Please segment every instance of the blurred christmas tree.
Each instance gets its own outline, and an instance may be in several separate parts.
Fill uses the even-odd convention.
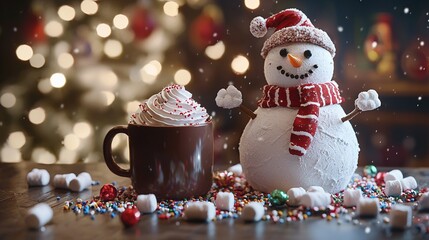
[[[2,129],[0,133],[1,162],[18,162],[24,160],[29,160],[41,163],[65,163],[101,161],[101,143],[107,130],[115,124],[126,124],[130,113],[138,108],[139,101],[158,91],[172,81],[186,86],[193,78],[194,72],[204,72],[204,68],[187,62],[187,54],[193,52],[198,56],[208,59],[207,64],[222,57],[225,51],[225,46],[222,40],[224,33],[222,12],[216,4],[207,0],[171,1],[96,1],[92,0],[76,1],[38,1],[31,1],[30,11],[26,11],[22,29],[14,29],[24,34],[24,41],[16,46],[16,57],[26,63],[30,69],[22,72],[16,80],[3,84],[0,93],[0,103],[2,107],[0,112]],[[125,137],[114,140],[113,146],[122,156],[128,156]]]

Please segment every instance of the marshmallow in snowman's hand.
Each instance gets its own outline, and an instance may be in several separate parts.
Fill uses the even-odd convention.
[[[232,211],[234,206],[234,195],[230,192],[218,192],[218,193],[215,200],[216,207],[221,210],[230,211]]]
[[[25,219],[25,222],[28,228],[33,229],[39,229],[49,222],[52,219],[53,215],[53,211],[51,207],[48,204],[44,203],[40,203],[29,209]]]
[[[50,175],[48,171],[44,169],[39,169],[35,168],[27,174],[27,182],[29,186],[44,186],[48,184],[49,184],[50,179]]]
[[[390,224],[392,228],[399,229],[403,230],[404,229],[411,226],[412,222],[412,210],[411,206],[407,206],[402,204],[397,204],[393,206],[392,205],[390,212]]]
[[[76,176],[74,173],[70,173],[68,174],[57,174],[55,175],[53,180],[53,184],[55,188],[68,189],[69,189],[69,185],[72,180],[76,178]]]
[[[233,85],[229,85],[226,89],[223,88],[219,90],[215,99],[217,106],[228,109],[236,108],[240,106],[242,102],[242,95],[240,91],[234,86]]]
[[[244,206],[244,207],[242,211],[242,215],[241,216],[244,221],[251,222],[251,221],[256,222],[261,220],[265,212],[264,206],[261,203],[257,202],[251,202]]]
[[[236,164],[228,168],[228,171],[232,172],[233,174],[237,176],[241,176],[243,172],[242,165],[240,164]]]
[[[156,210],[157,206],[157,202],[156,198],[154,194],[140,194],[142,195],[138,195],[137,198],[136,204],[139,211],[143,213],[152,213]]]
[[[213,219],[216,215],[216,209],[213,203],[211,202],[190,202],[185,209],[184,214],[187,220],[194,221],[209,221]]]
[[[355,103],[356,107],[360,109],[362,111],[368,111],[373,110],[381,106],[381,102],[376,91],[372,89],[370,89],[370,90],[362,92],[359,93],[358,97],[355,101]]]
[[[81,172],[77,177],[70,181],[69,187],[70,189],[71,190],[75,192],[80,192],[90,187],[92,182],[92,179],[90,174],[86,172]]]

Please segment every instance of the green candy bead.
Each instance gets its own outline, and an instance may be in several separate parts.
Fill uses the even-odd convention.
[[[275,189],[270,195],[269,200],[272,206],[280,206],[285,205],[289,197],[285,192],[281,190]]]
[[[364,176],[366,176],[375,177],[378,171],[376,167],[373,165],[366,165],[363,169]]]

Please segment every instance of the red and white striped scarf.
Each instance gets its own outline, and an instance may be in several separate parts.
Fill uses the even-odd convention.
[[[319,108],[327,105],[338,104],[345,100],[340,95],[338,84],[334,81],[329,81],[331,82],[320,84],[305,84],[295,87],[286,88],[273,85],[265,85],[263,88],[263,96],[258,102],[259,107],[264,108],[278,107],[279,106],[291,108],[299,108],[298,112],[293,124],[289,148],[289,152],[293,155],[303,156],[309,147],[318,125]]]

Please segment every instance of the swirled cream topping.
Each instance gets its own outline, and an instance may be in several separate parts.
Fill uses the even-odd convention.
[[[202,124],[208,121],[209,117],[205,108],[192,99],[192,94],[186,90],[184,86],[173,84],[166,87],[160,92],[143,101],[139,106],[139,108],[136,113],[132,114],[129,121],[130,124],[135,124],[151,126],[190,126]]]

